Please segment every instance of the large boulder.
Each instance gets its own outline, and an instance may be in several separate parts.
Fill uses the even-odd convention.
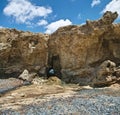
[[[119,69],[117,68],[115,63],[109,60],[107,60],[103,62],[98,68],[96,72],[97,74],[96,78],[94,79],[93,86],[101,87],[100,86],[102,87],[105,86],[108,86],[114,83],[116,83],[120,80],[120,76]]]
[[[97,76],[97,70],[103,61],[107,60],[111,60],[118,65],[120,64],[120,51],[119,53],[120,45],[120,24],[112,24],[112,22],[116,19],[118,15],[116,12],[114,13],[108,11],[104,14],[102,18],[97,21],[89,21],[84,25],[80,26],[72,25],[60,28],[50,36],[50,38],[48,42],[49,52],[49,56],[48,65],[53,67],[56,72],[57,76],[58,76],[67,82],[79,83],[83,85],[92,84],[92,83]]]
[[[19,74],[21,75],[17,78],[24,80],[25,81],[32,82],[33,79],[38,77],[39,76],[35,73],[29,73],[29,71],[25,69],[22,74]]]

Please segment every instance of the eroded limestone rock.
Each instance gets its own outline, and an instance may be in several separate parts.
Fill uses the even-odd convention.
[[[120,80],[120,78],[119,69],[117,68],[115,63],[109,60],[106,60],[108,61],[104,61],[98,68],[97,73],[96,77],[97,76],[94,82],[93,83],[94,86],[99,86],[97,87],[101,86],[105,86],[108,85],[108,86],[114,83],[115,83]]]
[[[26,32],[20,31],[13,29],[0,29],[0,75],[1,73],[0,77],[17,77],[22,73],[24,69],[26,69],[31,72],[36,72],[40,74],[41,75],[45,75],[46,72],[45,69],[47,65],[48,51],[47,42],[46,37],[47,39],[48,35],[37,33],[39,34],[35,34],[30,32]]]
[[[86,25],[78,26],[72,25],[60,28],[50,36],[50,38],[48,42],[49,52],[49,62],[48,64],[53,66],[58,75],[62,75],[62,79],[67,82],[78,83],[84,85],[93,83],[94,79],[99,78],[97,75],[98,75],[97,70],[98,70],[100,65],[106,60],[112,60],[117,66],[120,65],[120,51],[119,53],[120,45],[120,24],[112,24],[112,22],[116,19],[118,15],[115,11],[115,13],[113,13],[109,11],[104,14],[102,18],[97,21],[90,21],[85,24]],[[110,71],[112,70],[107,70]]]
[[[74,83],[78,83],[81,85],[89,85],[99,83],[108,83],[112,84],[114,80],[114,82],[119,81],[120,73],[119,69],[117,69],[120,64],[120,24],[112,24],[115,19],[117,18],[118,14],[107,11],[102,18],[96,21],[87,21],[85,25],[72,25],[59,28],[57,31],[50,35],[43,34],[19,31],[14,29],[0,29],[0,77],[13,77],[13,76],[17,77],[26,69],[31,73],[36,73],[40,76],[45,76],[47,70],[51,67],[55,70],[55,76],[59,77],[59,78],[68,83],[70,82]],[[105,64],[108,63],[109,67]]]

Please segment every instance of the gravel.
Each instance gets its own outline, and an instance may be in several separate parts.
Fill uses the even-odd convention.
[[[53,98],[49,100],[45,99],[47,100],[43,102],[37,102],[37,101],[30,105],[26,105],[22,106],[19,111],[11,108],[12,109],[5,109],[1,111],[0,115],[120,115],[120,97],[118,96],[112,96],[101,94],[100,93],[103,90],[101,89],[93,89],[89,90],[83,90],[79,91],[75,94],[71,96],[66,97],[62,96],[61,98],[55,98],[53,95]],[[99,93],[95,93],[96,92],[97,92]],[[41,98],[40,96],[39,98]]]
[[[120,115],[120,90],[112,90],[109,88],[95,88],[93,89],[83,89],[71,95],[66,96],[66,93],[62,93],[64,94],[60,96],[62,97],[57,97],[54,95],[53,94],[51,98],[49,95],[41,97],[41,96],[36,97],[38,98],[31,98],[33,102],[30,104],[28,104],[25,102],[22,102],[27,104],[22,104],[21,102],[20,106],[21,107],[16,109],[12,106],[9,105],[11,104],[6,102],[4,103],[8,106],[7,107],[3,107],[1,103],[0,106],[0,115]],[[25,84],[27,84],[22,81],[14,78],[9,78],[11,79],[0,79],[0,93],[2,93],[10,90]],[[14,102],[13,100],[13,104],[14,106]]]

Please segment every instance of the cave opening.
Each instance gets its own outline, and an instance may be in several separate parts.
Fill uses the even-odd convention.
[[[48,78],[52,76],[55,76],[61,79],[61,68],[60,59],[59,55],[53,55],[55,56],[51,56],[48,60],[48,65],[47,72],[47,76]]]

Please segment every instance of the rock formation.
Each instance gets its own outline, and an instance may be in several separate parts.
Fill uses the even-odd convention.
[[[97,21],[87,21],[85,25],[79,26],[72,25],[60,28],[50,36],[50,38],[48,42],[49,52],[49,62],[48,64],[53,66],[56,71],[60,77],[62,74],[62,79],[67,82],[80,83],[80,85],[83,85],[94,84],[94,80],[99,77],[97,76],[99,72],[99,67],[104,61],[109,60],[115,62],[117,66],[120,65],[120,51],[119,53],[120,45],[120,24],[112,24],[112,22],[116,19],[118,15],[115,11],[115,13],[110,12],[106,12],[103,16],[102,18]],[[103,82],[107,83],[106,82],[105,78]],[[97,82],[101,80],[100,78]]]
[[[28,32],[18,31],[14,29],[0,29],[0,77],[6,77],[4,76],[11,77],[13,76],[18,77],[26,68],[29,72],[34,72],[41,76],[46,76],[46,70],[52,67],[55,71],[55,75],[64,81],[68,83],[70,82],[74,83],[78,83],[81,85],[94,85],[98,86],[102,85],[111,84],[119,81],[120,75],[120,70],[118,66],[120,65],[120,24],[112,24],[115,19],[117,18],[118,14],[107,11],[102,18],[96,21],[86,21],[86,25],[72,25],[64,27],[59,28],[57,31],[50,35],[42,34],[35,34]]]
[[[47,64],[48,52],[47,41],[48,35],[40,34],[34,34],[30,32],[26,32],[20,31],[13,29],[0,29],[0,77],[14,77],[12,76],[18,77],[20,73],[22,73],[24,69],[26,69],[31,72],[33,71],[36,72],[41,75],[44,75],[46,71],[45,71]]]

